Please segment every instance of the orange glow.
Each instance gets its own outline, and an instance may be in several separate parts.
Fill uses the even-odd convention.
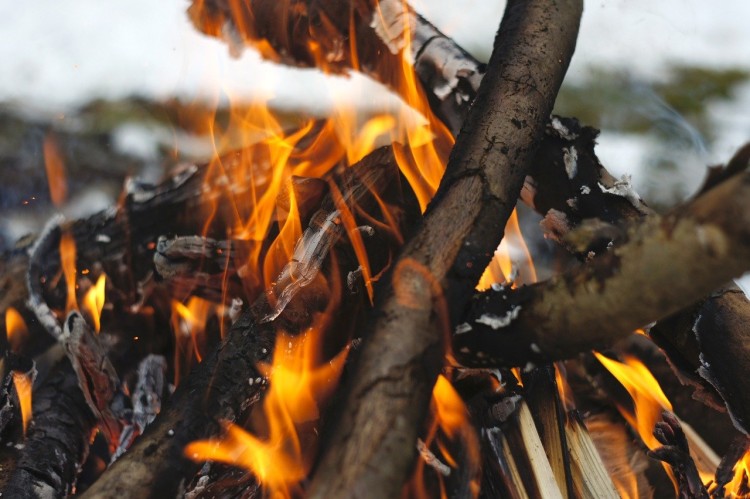
[[[466,460],[463,465],[478,469],[479,453],[479,444],[464,403],[448,379],[444,375],[439,375],[433,390],[431,407],[432,421],[423,446],[420,451],[424,456],[417,462],[417,469],[403,491],[402,497],[415,497],[426,498],[431,497],[432,493],[426,482],[424,453],[434,445],[437,450],[435,457],[450,468],[455,469],[460,465],[450,451],[450,446],[464,446]],[[436,473],[438,480],[438,487],[441,499],[447,496],[443,473]],[[472,483],[472,496],[476,497],[479,492],[479,483]]]
[[[76,247],[74,237],[66,231],[61,234],[60,249],[61,267],[65,278],[66,286],[66,305],[65,314],[78,309],[76,294],[77,285],[76,282]]]
[[[300,433],[300,427],[317,421],[320,416],[320,407],[330,396],[337,383],[348,352],[348,347],[328,362],[320,354],[322,336],[319,317],[314,326],[304,334],[294,337],[281,333],[277,337],[272,366],[263,368],[271,385],[262,404],[262,414],[255,414],[258,430],[252,434],[235,425],[226,424],[227,433],[223,439],[192,442],[186,447],[185,454],[196,461],[214,460],[242,467],[253,473],[262,485],[269,497],[289,497],[300,490],[298,484],[310,471],[316,448],[314,435]]]
[[[726,497],[746,497],[749,490],[748,485],[750,478],[750,450],[743,455],[743,456],[736,464],[733,469],[734,473],[733,479],[725,486],[725,490],[729,495]]]
[[[19,312],[14,307],[8,307],[5,314],[6,334],[7,340],[11,351],[18,352],[20,346],[28,332],[28,329],[25,322]]]
[[[572,390],[567,381],[564,364],[561,362],[556,362],[554,365],[555,376],[557,388],[564,408],[566,412],[575,409],[575,398]]]
[[[656,380],[645,365],[634,357],[626,356],[623,363],[612,359],[594,351],[595,356],[605,367],[626,389],[633,399],[635,410],[634,414],[622,407],[617,406],[621,413],[631,426],[637,430],[641,438],[648,448],[652,450],[661,446],[653,435],[655,425],[661,418],[661,411],[666,410],[672,411],[672,406]]]
[[[54,205],[59,207],[65,202],[67,195],[67,183],[65,169],[61,154],[56,140],[53,135],[48,134],[45,138],[43,144],[43,149],[46,171],[51,199]]]
[[[96,333],[100,333],[100,320],[105,301],[106,275],[102,273],[97,280],[96,284],[90,288],[84,296],[82,304],[83,308],[88,314],[92,321]]]
[[[189,369],[194,359],[201,363],[205,341],[205,328],[210,316],[216,312],[217,306],[211,302],[195,296],[191,296],[186,305],[172,299],[172,308],[171,323],[173,332],[175,336],[175,356],[174,360],[175,378],[175,386],[179,383],[183,372]]]
[[[27,429],[32,416],[32,380],[29,374],[13,371],[12,375],[14,384],[19,401],[22,419],[23,431],[25,437]]]
[[[492,260],[485,270],[476,288],[477,290],[482,291],[490,288],[493,283],[504,283],[512,276],[514,264],[511,254],[511,247],[521,252],[523,259],[519,267],[521,271],[513,284],[514,287],[520,284],[530,284],[538,281],[535,268],[529,251],[521,232],[517,213],[514,209],[506,225],[503,239],[494,254]]]

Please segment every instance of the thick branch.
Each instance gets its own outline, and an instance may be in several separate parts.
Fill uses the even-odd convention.
[[[378,308],[378,319],[364,341],[361,356],[357,361],[338,428],[347,430],[335,432],[310,486],[310,497],[334,497],[347,496],[396,497],[415,459],[417,435],[426,414],[432,388],[443,359],[443,333],[447,318],[443,292],[453,310],[461,309],[495,249],[515,203],[575,45],[582,2],[513,1],[508,4],[485,79],[451,157],[445,177],[417,235],[405,246],[393,272],[392,291]]]
[[[750,269],[750,212],[745,208],[750,192],[750,172],[745,172],[725,181],[691,202],[664,216],[652,216],[632,231],[626,244],[616,247],[582,267],[544,283],[519,290],[509,304],[505,290],[485,292],[474,300],[454,338],[455,353],[460,361],[468,365],[523,365],[528,362],[564,358],[611,343],[636,329],[684,307],[730,279]]]

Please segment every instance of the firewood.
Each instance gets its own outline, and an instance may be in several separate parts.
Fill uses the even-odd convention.
[[[415,71],[430,102],[432,111],[444,121],[455,135],[461,127],[487,68],[408,6],[396,1],[381,1],[376,9],[374,2],[359,1],[352,4],[338,0],[280,2],[265,0],[254,0],[237,5],[224,0],[202,0],[194,2],[190,10],[191,18],[198,29],[215,36],[223,36],[237,52],[246,44],[260,47],[262,56],[282,63],[306,67],[317,67],[330,72],[362,71],[401,95],[405,86],[399,83],[398,58],[401,49],[408,46]],[[594,129],[582,128],[572,120],[553,118],[548,125],[549,135],[543,138],[533,168],[529,171],[521,198],[544,216],[543,226],[548,234],[584,256],[590,251],[599,252],[616,238],[607,230],[585,235],[581,230],[576,233],[577,242],[568,239],[568,233],[586,219],[593,218],[614,224],[653,214],[625,179],[616,179],[600,164],[593,152]],[[691,336],[690,328],[676,328],[678,323],[670,322],[656,334],[668,338],[659,342],[664,346],[669,337]],[[748,356],[746,335],[732,329],[730,333],[744,356]],[[735,309],[737,314],[750,315],[750,303]],[[383,22],[394,22],[398,29],[378,29]],[[713,379],[725,386],[731,378],[721,381],[722,374],[711,374]],[[748,417],[738,415],[736,408],[746,404],[735,401],[735,422]],[[671,350],[669,356],[684,356],[692,352]],[[694,371],[702,366],[695,355],[691,360]],[[699,313],[687,310],[678,315],[698,317]],[[746,167],[738,157],[733,171]],[[735,355],[730,364],[743,364],[740,356]],[[722,176],[715,174],[710,182],[718,182]],[[719,365],[720,359],[709,359],[708,363]],[[742,317],[736,316],[729,321],[739,321]]]
[[[618,498],[619,495],[606,468],[590,434],[577,411],[571,411],[568,415],[565,427],[565,433],[571,462],[574,497]]]
[[[482,366],[497,365],[519,365],[569,357],[579,352],[609,344],[636,329],[688,305],[729,279],[740,275],[750,267],[748,236],[750,224],[744,205],[750,193],[750,173],[744,172],[723,182],[694,200],[664,216],[652,216],[630,232],[628,242],[594,259],[586,265],[541,284],[523,288],[511,294],[504,290],[490,290],[478,296],[464,317],[467,327],[460,327],[461,333],[454,336],[454,349],[458,360],[466,365]],[[683,269],[699,260],[702,264],[688,275]]]
[[[571,445],[567,442],[566,425],[566,411],[562,404],[555,379],[554,366],[546,365],[523,374],[526,399],[552,470],[563,497],[574,497],[571,457]]]
[[[329,271],[314,273],[308,285],[291,293],[290,301],[281,307],[274,296],[283,296],[287,282],[273,292],[264,294],[233,324],[217,351],[207,357],[181,383],[170,402],[125,455],[115,462],[87,492],[85,497],[109,497],[113,492],[127,498],[151,495],[173,496],[182,482],[190,478],[199,466],[183,455],[184,446],[194,440],[221,434],[220,420],[234,421],[243,416],[262,397],[267,379],[257,368],[258,363],[269,361],[273,351],[276,333],[281,330],[294,335],[309,326],[315,312],[322,311],[335,296],[330,296],[330,287],[341,287],[348,271],[345,267],[333,274]],[[383,197],[384,202],[400,206],[404,213],[399,219],[403,222],[414,219],[416,202],[410,194],[401,192],[401,182],[390,148],[380,148],[344,172],[338,180],[341,197],[327,196],[319,218],[314,216],[309,230],[318,236],[336,238],[343,234],[337,230],[327,233],[331,226],[319,223],[345,204],[363,207],[374,205],[373,193]],[[376,244],[378,257],[370,256],[374,268],[385,265],[396,242],[386,231],[378,230],[366,243]],[[361,301],[361,294],[343,293],[340,314],[342,325],[355,318],[359,307],[353,305]],[[316,246],[323,254],[316,252],[307,258],[321,258],[333,248],[334,241],[321,241]],[[408,235],[410,229],[405,225],[399,228]],[[356,326],[356,322],[349,322],[345,329]],[[339,267],[347,262],[339,259]],[[306,262],[295,262],[298,267]]]
[[[32,499],[65,497],[73,491],[78,472],[88,448],[90,436],[96,425],[96,419],[91,412],[79,387],[78,380],[72,367],[67,359],[63,359],[39,388],[34,391],[33,400],[33,422],[30,426],[22,448],[15,462],[15,466],[2,491],[3,497],[25,498]]]
[[[510,215],[533,157],[534,145],[540,137],[572,52],[582,6],[578,3],[510,2],[495,44],[496,49],[471,112],[454,149],[443,181],[418,233],[405,246],[394,267],[391,290],[377,309],[377,320],[366,335],[352,375],[339,425],[352,430],[334,434],[308,489],[311,497],[334,497],[345,494],[367,494],[373,497],[394,497],[400,489],[415,458],[414,445],[429,404],[429,395],[442,363],[444,327],[451,313],[461,309],[499,242],[505,222]]]

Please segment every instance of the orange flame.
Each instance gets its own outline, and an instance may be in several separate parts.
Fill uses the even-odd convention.
[[[727,497],[746,497],[749,489],[750,471],[750,449],[743,456],[736,464],[733,469],[734,473],[733,478],[725,487],[725,491],[729,494]]]
[[[12,375],[14,384],[19,401],[22,419],[23,431],[24,436],[26,435],[27,429],[32,416],[32,380],[30,374],[13,371]]]
[[[66,284],[66,305],[65,314],[78,309],[76,294],[77,285],[76,282],[76,247],[74,237],[66,231],[62,233],[60,244],[60,251],[61,265]]]
[[[19,348],[28,332],[28,329],[24,320],[20,313],[14,307],[8,307],[5,314],[6,333],[6,337],[12,352],[18,352]]]
[[[199,297],[191,296],[186,305],[176,300],[172,301],[171,325],[175,336],[175,356],[174,360],[175,378],[175,386],[180,381],[183,369],[188,370],[192,362],[193,358],[202,363],[202,351],[205,340],[205,328],[209,318],[217,309],[216,305]],[[187,347],[189,341],[191,346]]]
[[[522,261],[519,267],[521,271],[519,277],[512,282],[514,287],[519,284],[529,284],[537,281],[537,274],[528,248],[522,235],[516,209],[514,209],[506,225],[504,236],[494,254],[492,260],[481,277],[476,289],[482,291],[490,288],[492,284],[507,282],[513,274],[514,260],[511,256],[511,250],[521,251]]]
[[[43,144],[43,150],[45,161],[45,166],[51,198],[55,206],[60,206],[65,202],[67,195],[67,183],[64,163],[56,140],[53,135],[49,134],[45,137]]]
[[[557,388],[565,411],[570,411],[575,409],[575,398],[572,389],[568,383],[564,364],[561,362],[556,362],[554,365],[555,377]]]
[[[270,388],[263,402],[262,414],[256,414],[257,427],[264,428],[264,436],[250,434],[241,428],[228,423],[226,436],[219,440],[196,441],[186,447],[185,454],[196,461],[214,460],[242,467],[253,473],[271,497],[289,497],[300,488],[298,484],[309,472],[315,450],[314,442],[302,441],[300,427],[304,424],[314,423],[319,417],[320,404],[329,397],[339,378],[348,350],[344,350],[328,362],[322,361],[320,353],[322,330],[316,325],[303,335],[294,337],[281,334],[277,337],[272,366],[263,370],[269,375]]]
[[[652,450],[661,446],[657,439],[652,435],[656,424],[661,418],[661,412],[665,410],[672,411],[672,406],[656,380],[645,365],[634,357],[626,356],[623,363],[612,359],[594,351],[595,356],[605,367],[626,389],[633,399],[635,410],[634,414],[622,407],[618,407],[621,413],[631,426],[637,430],[641,438],[648,448]]]
[[[92,321],[96,333],[100,333],[100,325],[101,315],[105,301],[106,275],[102,273],[97,280],[96,284],[90,288],[84,296],[82,304]]]
[[[476,465],[479,459],[479,444],[469,419],[465,404],[448,379],[444,375],[439,375],[432,393],[432,411],[433,419],[424,444],[424,449],[429,449],[433,443],[437,447],[439,454],[436,458],[444,462],[449,468],[456,469],[460,465],[450,452],[449,445],[458,442],[465,447],[467,462],[472,462]],[[424,459],[420,459],[416,470],[402,495],[412,497],[430,497],[432,493],[427,489],[424,475],[426,463]],[[437,476],[439,481],[438,486],[442,497],[447,497],[443,474],[438,471]],[[473,497],[477,496],[479,492],[479,483],[472,483]],[[424,458],[425,450],[421,450]]]

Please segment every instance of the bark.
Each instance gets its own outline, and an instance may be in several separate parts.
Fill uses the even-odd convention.
[[[582,6],[580,2],[539,2],[509,2],[499,31],[489,69],[449,162],[447,172],[417,234],[406,244],[392,274],[392,289],[377,309],[377,319],[365,338],[348,390],[338,427],[314,474],[309,491],[310,497],[337,497],[344,496],[392,497],[398,494],[415,459],[418,433],[427,411],[431,390],[442,363],[444,330],[452,310],[461,310],[499,241],[503,227],[514,206],[574,48]]]
[[[77,378],[68,360],[66,359],[59,363],[46,381],[34,392],[33,403],[33,420],[29,428],[27,437],[15,463],[15,468],[2,491],[3,497],[26,498],[32,499],[65,497],[73,491],[79,468],[85,459],[89,444],[89,440],[96,425],[96,419],[90,411],[79,387]]]
[[[308,283],[294,294],[288,303],[279,310],[271,292],[262,295],[232,326],[217,351],[203,360],[181,384],[169,403],[128,452],[112,465],[90,489],[85,497],[173,497],[183,482],[194,474],[200,466],[183,455],[183,448],[192,441],[221,434],[220,420],[237,421],[259,400],[265,388],[265,378],[257,368],[259,362],[270,362],[278,330],[293,334],[306,330],[316,312],[322,312],[331,303],[334,308],[325,313],[340,313],[341,323],[349,325],[336,333],[346,336],[347,328],[353,325],[362,293],[343,292],[340,304],[333,290],[340,289],[349,272],[358,266],[352,256],[340,255],[337,259],[341,270],[334,274],[326,267],[310,276]],[[345,203],[351,211],[356,206],[363,211],[376,204],[371,193],[376,192],[385,202],[402,208],[396,210],[395,221],[404,222],[399,228],[405,233],[410,232],[404,221],[413,219],[417,204],[413,197],[401,191],[401,181],[390,148],[381,148],[364,158],[359,164],[347,169],[340,180],[341,199],[328,195],[318,215],[314,216],[308,231],[320,235],[324,241],[307,248],[318,248],[324,258],[332,249],[336,239],[343,234],[327,221],[341,218],[337,214]],[[383,266],[397,242],[386,230],[378,230],[365,244],[376,244],[378,257],[369,256],[374,270]],[[286,284],[280,277],[281,289],[276,289],[275,296],[281,297]],[[294,269],[306,262],[292,262]]]
[[[703,296],[727,280],[740,275],[750,267],[750,217],[744,205],[750,192],[750,173],[746,172],[727,180],[693,201],[664,216],[653,216],[631,231],[628,242],[593,260],[589,264],[540,284],[524,288],[509,296],[505,290],[490,290],[475,298],[454,338],[454,349],[459,361],[467,365],[524,365],[528,362],[567,358],[583,351],[601,347],[629,334],[634,330],[673,312]]]

